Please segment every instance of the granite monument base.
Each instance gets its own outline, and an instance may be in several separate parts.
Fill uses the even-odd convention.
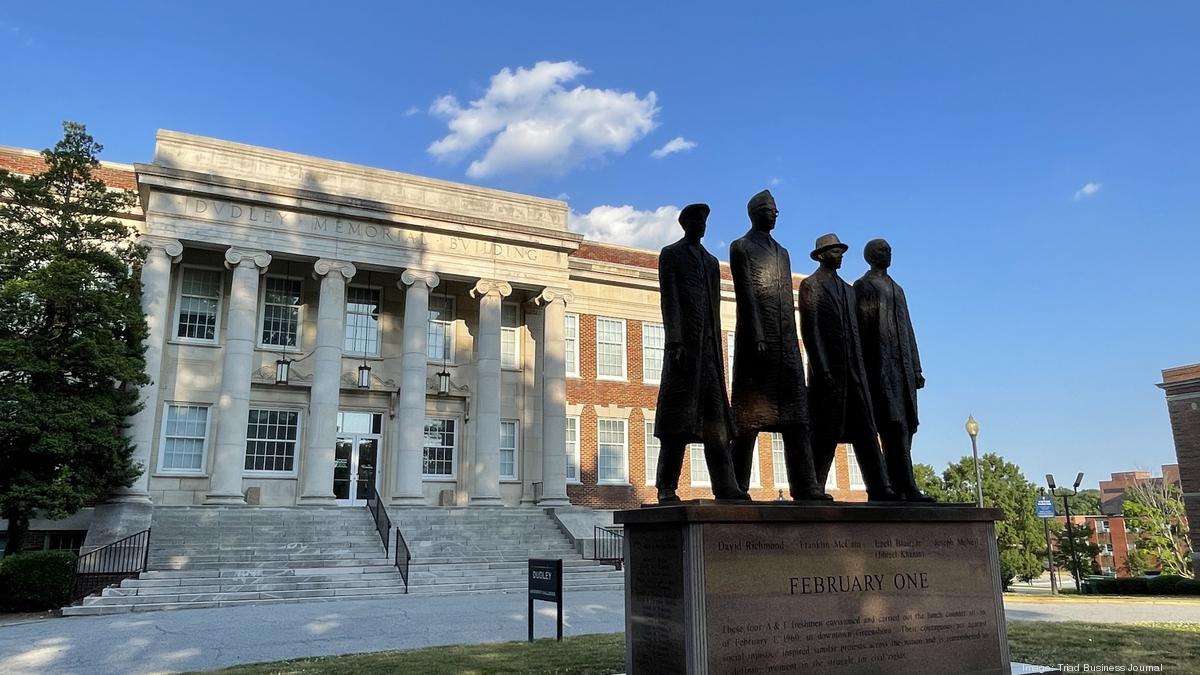
[[[799,505],[787,503],[737,504],[697,501],[616,512],[614,519],[625,531],[626,669],[632,675],[673,673],[746,675],[776,673],[998,674],[1010,672],[994,526],[1002,512],[965,505],[882,506],[871,504]]]

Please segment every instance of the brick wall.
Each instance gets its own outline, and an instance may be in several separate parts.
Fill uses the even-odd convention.
[[[33,175],[42,172],[45,166],[40,153],[30,150],[22,150],[6,148],[0,148],[0,169],[6,169],[15,173],[27,175]],[[132,168],[103,162],[99,167],[93,167],[93,174],[110,187],[132,190],[136,190],[136,180]]]
[[[1168,413],[1170,419],[1178,463],[1178,473],[1188,515],[1195,573],[1200,579],[1200,364],[1163,370],[1163,381],[1159,386],[1166,392]]]

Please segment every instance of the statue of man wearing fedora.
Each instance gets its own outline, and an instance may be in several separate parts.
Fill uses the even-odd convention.
[[[888,273],[892,258],[892,248],[885,239],[873,239],[864,248],[864,256],[871,269],[854,283],[857,315],[862,341],[862,349],[875,417],[892,486],[906,501],[931,502],[936,500],[923,494],[916,483],[912,468],[911,443],[918,424],[917,409],[917,391],[925,384],[911,320],[904,291]]]
[[[824,483],[832,464],[838,443],[852,443],[867,489],[869,501],[896,501],[899,496],[892,490],[878,442],[875,422],[863,359],[861,341],[857,322],[855,292],[838,274],[844,252],[849,248],[834,234],[826,234],[818,238],[811,256],[821,266],[800,284],[800,310],[804,343],[808,353],[811,374],[809,394],[814,462],[819,481]]]
[[[732,405],[737,433],[733,453],[734,467],[740,489],[747,490],[751,477],[755,440],[762,431],[780,432],[784,442],[786,467],[792,498],[797,501],[830,499],[816,479],[808,431],[809,416],[807,395],[795,316],[792,275],[789,253],[772,236],[778,213],[773,196],[765,189],[752,197],[747,206],[752,227],[744,236],[734,241],[730,248],[730,261],[737,304],[737,326],[733,348]]]
[[[681,211],[678,221],[686,234],[682,239],[663,248],[659,256],[660,301],[665,335],[665,355],[657,402],[654,434],[661,442],[656,483],[659,503],[679,501],[676,491],[686,446],[692,442],[702,442],[713,493],[718,499],[749,500],[749,494],[738,487],[731,461],[733,422],[726,393],[720,334],[720,278],[718,261],[701,245],[710,208],[705,204],[690,204]]]

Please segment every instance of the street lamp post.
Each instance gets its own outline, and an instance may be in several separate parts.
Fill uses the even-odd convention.
[[[1063,494],[1068,540],[1068,554],[1072,563],[1071,573],[1078,593],[1081,585],[1079,570],[1080,565],[1074,544],[1073,527],[1069,504],[1068,495]],[[1073,486],[1071,496],[1075,496],[1083,479],[1084,473],[1078,473]],[[1053,475],[1048,473],[1046,477],[1052,497],[1055,493],[1056,487]]]
[[[1051,534],[1049,526],[1049,518],[1043,518],[1044,529],[1046,541],[1046,545],[1048,568],[1050,578],[1051,592],[1052,596],[1058,593],[1057,584],[1057,580],[1052,553]],[[1044,494],[1044,488],[1039,488],[1039,493]]]
[[[965,428],[971,439],[976,477],[976,483],[975,487],[978,507],[983,508],[981,471],[977,446],[977,436],[979,432],[979,424],[971,414],[966,423]]]

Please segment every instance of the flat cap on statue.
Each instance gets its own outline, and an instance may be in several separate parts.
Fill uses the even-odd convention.
[[[773,196],[769,190],[763,190],[752,197],[747,204],[747,209],[748,213],[752,213],[758,208],[769,205],[774,206],[774,201]]]
[[[830,233],[821,236],[817,238],[814,249],[809,256],[814,260],[818,260],[819,255],[823,252],[830,249],[837,248],[844,252],[849,248],[846,244],[842,243],[836,234]]]
[[[686,205],[681,211],[678,218],[678,223],[683,224],[690,222],[705,222],[710,212],[710,207],[706,204],[700,203]]]

